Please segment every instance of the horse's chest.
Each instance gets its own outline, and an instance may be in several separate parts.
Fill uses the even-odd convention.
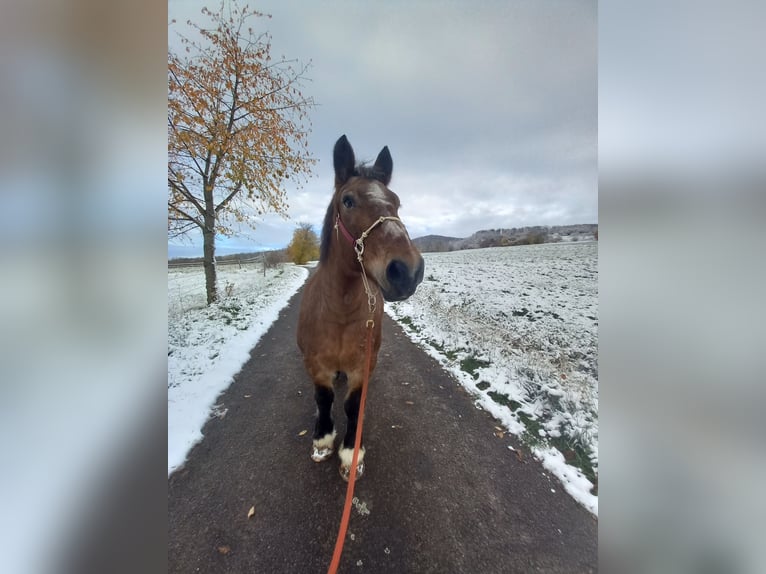
[[[330,356],[335,357],[338,362],[339,370],[343,370],[347,367],[350,368],[362,361],[365,350],[365,342],[364,333],[355,325],[351,327],[339,328],[335,331],[335,336],[328,342],[330,345]]]
[[[338,325],[327,325],[324,331],[324,336],[319,340],[315,341],[315,347],[308,354],[310,370],[319,373],[330,373],[343,372],[349,375],[360,372],[364,363],[366,348],[366,335],[365,330],[357,325],[342,326]],[[374,339],[372,353],[376,356],[378,345]]]

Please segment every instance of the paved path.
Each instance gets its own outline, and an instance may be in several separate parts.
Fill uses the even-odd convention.
[[[513,439],[494,436],[494,422],[436,362],[416,347],[393,321],[384,316],[382,345],[377,368],[371,381],[365,418],[366,472],[355,488],[359,502],[353,510],[340,573],[464,573],[597,572],[597,521],[566,494],[560,484],[526,453],[521,461],[507,447]],[[168,491],[169,533],[168,565],[170,572],[325,573],[330,562],[347,486],[339,477],[337,456],[320,465],[309,460],[314,411],[313,388],[303,367],[295,341],[300,291],[251,353],[251,359],[220,399],[228,411],[223,418],[212,418],[203,429],[205,439],[193,449],[185,466],[170,476]],[[346,428],[341,401],[336,400],[333,413],[340,433]],[[249,520],[246,513],[254,505],[255,513]]]

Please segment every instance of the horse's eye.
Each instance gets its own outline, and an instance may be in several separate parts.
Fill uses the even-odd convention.
[[[342,200],[344,206],[349,209],[353,207],[354,203],[353,199],[349,196],[345,196]]]

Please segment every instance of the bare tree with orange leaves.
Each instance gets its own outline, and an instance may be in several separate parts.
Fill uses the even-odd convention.
[[[208,305],[217,299],[215,258],[215,235],[232,236],[241,222],[254,227],[258,215],[269,212],[287,215],[287,196],[281,185],[287,178],[300,186],[310,174],[315,160],[310,157],[307,144],[309,111],[314,105],[313,99],[302,94],[300,90],[308,66],[293,60],[271,60],[269,33],[256,34],[247,22],[253,18],[271,17],[233,3],[222,3],[217,12],[204,8],[201,12],[213,23],[211,28],[187,22],[199,38],[180,37],[185,52],[182,56],[168,50],[168,231],[170,237],[183,236],[196,229],[202,232],[207,299]]]

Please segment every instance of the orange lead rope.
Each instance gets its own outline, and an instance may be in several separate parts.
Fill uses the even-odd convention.
[[[327,574],[336,574],[342,553],[349,522],[353,495],[357,471],[358,456],[361,444],[366,396],[369,378],[372,348],[372,333],[374,325],[374,320],[367,320],[366,352],[365,367],[363,378],[360,405],[352,462],[343,512],[338,535],[331,563]]]

